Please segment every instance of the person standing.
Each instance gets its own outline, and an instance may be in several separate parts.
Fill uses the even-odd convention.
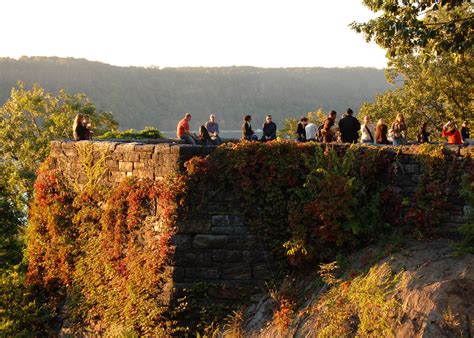
[[[74,119],[73,126],[73,136],[74,140],[78,141],[83,140],[88,140],[87,136],[88,136],[86,128],[84,124],[84,116],[81,114],[77,114]]]
[[[262,127],[263,134],[261,138],[261,142],[266,142],[271,141],[276,139],[277,126],[276,125],[272,120],[272,116],[267,114],[266,119],[266,120]]]
[[[206,121],[205,127],[207,130],[214,145],[219,145],[223,142],[219,136],[219,128],[218,124],[215,120],[215,115],[211,114],[207,123]]]
[[[196,145],[196,141],[195,140],[190,132],[189,122],[191,121],[192,117],[190,113],[186,113],[183,119],[178,123],[177,128],[177,138],[181,140],[188,144],[195,145]]]
[[[255,141],[259,140],[258,139],[257,135],[255,135],[250,122],[251,122],[251,116],[249,115],[245,115],[244,118],[244,122],[242,126],[242,140]]]
[[[362,124],[361,129],[361,142],[364,143],[375,143],[374,132],[373,126],[371,125],[369,116],[365,116],[364,119],[364,124]]]
[[[461,134],[463,142],[465,142],[470,139],[470,131],[468,126],[469,124],[469,122],[467,120],[463,122],[461,130]]]
[[[338,128],[335,127],[335,123],[337,115],[337,111],[331,110],[328,116],[325,120],[323,124],[323,126],[321,130],[322,138],[322,142],[325,143],[330,143],[336,141],[336,133]]]
[[[442,137],[447,137],[448,144],[463,144],[463,143],[460,131],[457,129],[453,121],[449,121],[443,126],[442,133]]]
[[[358,133],[361,128],[361,125],[357,118],[353,117],[353,112],[351,108],[348,108],[345,115],[339,122],[339,129],[341,134],[341,138],[342,142],[347,143],[358,143],[359,134]]]
[[[388,128],[383,119],[379,119],[377,123],[376,128],[375,136],[376,144],[384,144],[388,145],[391,144],[387,137],[388,132]]]
[[[406,124],[404,120],[404,116],[400,113],[398,113],[395,120],[392,124],[391,129],[393,141],[394,146],[395,145],[403,145],[407,143],[406,139],[407,135],[407,128]]]

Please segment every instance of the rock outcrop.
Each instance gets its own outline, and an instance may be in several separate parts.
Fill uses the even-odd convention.
[[[388,262],[394,273],[402,271],[401,279],[406,283],[391,296],[396,298],[401,305],[401,316],[399,321],[393,320],[390,324],[394,337],[472,337],[474,333],[474,254],[457,255],[447,240],[438,240],[427,242],[414,242],[389,257],[382,260],[378,263]],[[244,326],[245,335],[257,337],[282,337],[293,336],[300,337],[317,336],[316,324],[318,313],[314,311],[322,294],[327,290],[327,285],[314,291],[308,298],[304,306],[296,311],[293,321],[286,332],[281,332],[277,326],[273,324],[272,317],[277,303],[267,295],[262,297],[261,301],[248,308],[246,312],[246,319]],[[360,262],[365,260],[370,249],[353,256],[353,267],[360,268]],[[296,282],[293,287],[303,288],[309,283],[306,281]]]

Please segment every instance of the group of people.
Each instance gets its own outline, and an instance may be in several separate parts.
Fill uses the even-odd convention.
[[[210,115],[209,120],[205,124],[200,126],[198,135],[191,133],[189,123],[191,121],[192,117],[190,113],[186,113],[182,120],[180,120],[177,126],[177,137],[185,143],[195,145],[199,144],[209,146],[217,146],[221,144],[222,140],[219,135],[219,127],[214,114]],[[260,140],[262,143],[277,139],[277,126],[272,120],[272,116],[267,114],[266,120],[262,127],[263,134]],[[242,140],[254,141],[258,141],[259,139],[253,130],[251,124],[252,119],[250,115],[245,115],[242,127]]]
[[[365,116],[362,125],[353,114],[353,110],[349,107],[344,116],[337,122],[337,111],[331,110],[321,125],[317,126],[306,117],[302,117],[297,125],[296,140],[300,142],[315,141],[325,143],[337,142],[352,143],[362,143],[389,145],[402,145],[407,144],[407,134],[408,128],[403,115],[399,113],[389,127],[382,118],[373,126],[369,116]],[[222,143],[219,133],[219,128],[214,113],[210,115],[209,121],[199,129],[199,135],[195,135],[190,132],[189,125],[191,114],[186,113],[185,117],[178,123],[177,132],[178,138],[188,144],[217,145]],[[268,114],[262,127],[262,136],[259,138],[254,131],[251,124],[252,119],[251,115],[245,115],[242,127],[242,140],[267,142],[277,138],[277,126],[272,120],[272,116]],[[464,121],[460,132],[454,123],[450,121],[442,128],[441,137],[447,137],[447,144],[462,144],[470,139],[468,121]],[[431,134],[428,128],[428,123],[424,123],[417,134],[418,143],[429,143]]]
[[[408,129],[403,114],[397,114],[395,119],[389,128],[383,119],[379,119],[374,127],[371,123],[369,116],[365,116],[362,124],[353,115],[353,111],[349,108],[346,113],[339,121],[336,126],[336,121],[337,113],[332,110],[322,124],[318,128],[314,123],[310,122],[307,117],[302,117],[297,127],[297,141],[301,142],[312,141],[327,143],[338,141],[346,143],[355,143],[359,142],[359,131],[361,143],[381,144],[390,145],[400,145],[407,144],[407,133]],[[470,134],[468,125],[468,121],[464,121],[461,131],[459,131],[453,121],[449,121],[442,129],[441,137],[447,137],[447,144],[462,144],[466,142],[470,139]],[[417,134],[417,141],[420,143],[426,143],[430,142],[431,133],[428,129],[428,123],[424,123]]]
[[[407,143],[407,125],[402,114],[397,114],[389,129],[383,119],[379,119],[374,128],[369,116],[365,116],[362,125],[354,115],[352,109],[348,108],[345,115],[336,123],[337,111],[331,110],[321,125],[317,126],[306,117],[302,117],[297,125],[296,136],[297,142],[315,141],[325,143],[338,142],[351,143],[358,143],[360,138],[361,143],[402,145]],[[185,143],[196,145],[217,146],[222,143],[219,127],[214,114],[210,114],[209,121],[200,126],[198,135],[191,133],[189,124],[192,118],[191,113],[186,113],[183,119],[179,121],[177,128],[177,137]],[[262,127],[262,135],[259,139],[252,128],[251,121],[251,115],[245,115],[242,127],[242,140],[267,142],[277,139],[277,126],[272,120],[272,116],[268,114]],[[470,139],[469,121],[464,121],[459,131],[453,121],[449,121],[442,127],[441,136],[446,137],[448,144],[463,144]],[[78,113],[73,122],[73,136],[76,141],[92,139],[91,121],[88,116]],[[431,133],[428,128],[428,123],[423,123],[417,135],[417,142],[426,143],[430,142]]]
[[[186,113],[183,119],[180,120],[177,126],[177,137],[185,143],[195,145],[199,144],[209,146],[213,145],[217,146],[221,144],[222,140],[219,135],[219,127],[214,114],[211,114],[209,118],[205,125],[200,126],[198,135],[191,133],[189,124],[192,118],[191,113]]]
[[[93,132],[91,131],[92,127],[90,119],[87,115],[79,114],[78,113],[74,119],[73,126],[73,136],[76,141],[85,140],[91,140]]]

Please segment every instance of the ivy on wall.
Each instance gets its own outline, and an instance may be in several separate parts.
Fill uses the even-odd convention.
[[[423,168],[418,187],[412,197],[404,197],[396,185],[396,173],[403,168],[400,155],[380,147],[361,146],[337,147],[287,142],[251,143],[222,145],[206,158],[195,158],[186,163],[186,173],[176,173],[160,181],[129,179],[114,187],[101,185],[99,165],[101,156],[87,156],[82,163],[90,169],[89,183],[79,190],[46,161],[39,172],[35,188],[35,198],[31,207],[28,234],[28,283],[46,291],[51,305],[77,325],[75,329],[87,327],[95,333],[118,334],[170,335],[185,329],[178,326],[180,308],[169,306],[172,295],[173,255],[172,237],[176,232],[176,220],[206,213],[211,192],[231,193],[240,204],[240,212],[273,255],[282,273],[288,272],[288,264],[303,268],[361,246],[396,228],[400,228],[408,234],[431,235],[441,221],[441,214],[435,216],[439,208],[448,208],[453,203],[460,203],[457,188],[460,181],[456,171],[470,168],[470,158],[458,162],[439,149],[421,148],[417,156]]]

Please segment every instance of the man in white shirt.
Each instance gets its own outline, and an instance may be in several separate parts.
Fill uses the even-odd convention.
[[[305,128],[306,138],[307,141],[314,141],[316,140],[317,132],[317,128],[315,124],[311,122],[307,124]]]

